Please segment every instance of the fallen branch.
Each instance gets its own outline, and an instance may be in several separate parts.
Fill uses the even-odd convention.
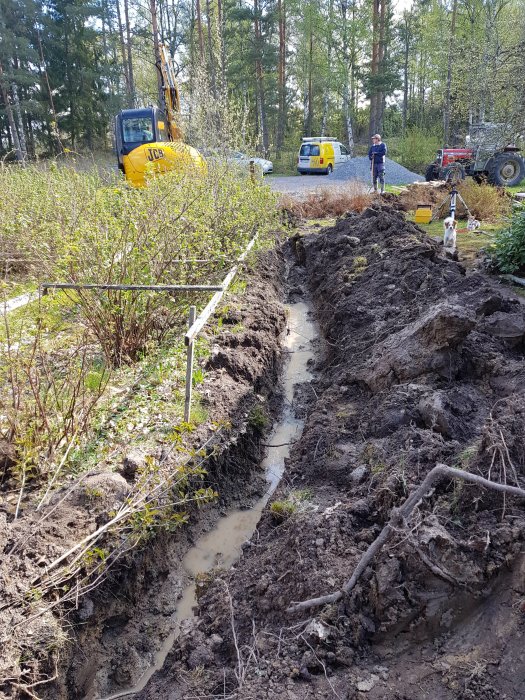
[[[351,592],[369,564],[395,532],[399,531],[423,498],[428,494],[436,482],[444,477],[456,478],[506,494],[512,495],[525,500],[525,490],[520,488],[494,482],[474,474],[442,464],[438,464],[430,471],[422,482],[400,507],[392,509],[390,519],[385,525],[379,535],[364,553],[361,558],[351,577],[344,585],[342,589],[333,593],[293,604],[286,609],[289,614],[336,602]]]

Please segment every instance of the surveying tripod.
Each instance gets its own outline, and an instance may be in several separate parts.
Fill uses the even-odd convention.
[[[431,220],[439,219],[441,214],[442,209],[445,204],[449,202],[449,216],[455,219],[455,217],[457,206],[457,199],[461,202],[465,208],[468,216],[472,215],[465,201],[457,189],[455,183],[453,183],[450,192],[436,209]]]

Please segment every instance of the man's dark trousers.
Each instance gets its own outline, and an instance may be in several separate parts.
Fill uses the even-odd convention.
[[[382,192],[384,190],[385,178],[385,163],[373,163],[373,186],[375,191],[377,188],[377,181],[379,180]]]

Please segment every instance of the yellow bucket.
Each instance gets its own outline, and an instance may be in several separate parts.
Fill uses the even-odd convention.
[[[432,218],[432,209],[431,205],[422,204],[418,205],[415,214],[415,223],[429,224]]]

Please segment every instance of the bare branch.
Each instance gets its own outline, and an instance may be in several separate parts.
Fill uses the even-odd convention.
[[[336,602],[351,592],[355,585],[375,556],[394,533],[400,529],[424,497],[428,494],[435,483],[445,477],[456,478],[502,493],[525,499],[525,490],[520,488],[494,482],[474,474],[442,464],[438,464],[427,475],[423,481],[399,508],[392,509],[390,519],[385,525],[379,535],[364,553],[351,577],[344,585],[342,589],[333,593],[293,604],[286,609],[289,614]]]

